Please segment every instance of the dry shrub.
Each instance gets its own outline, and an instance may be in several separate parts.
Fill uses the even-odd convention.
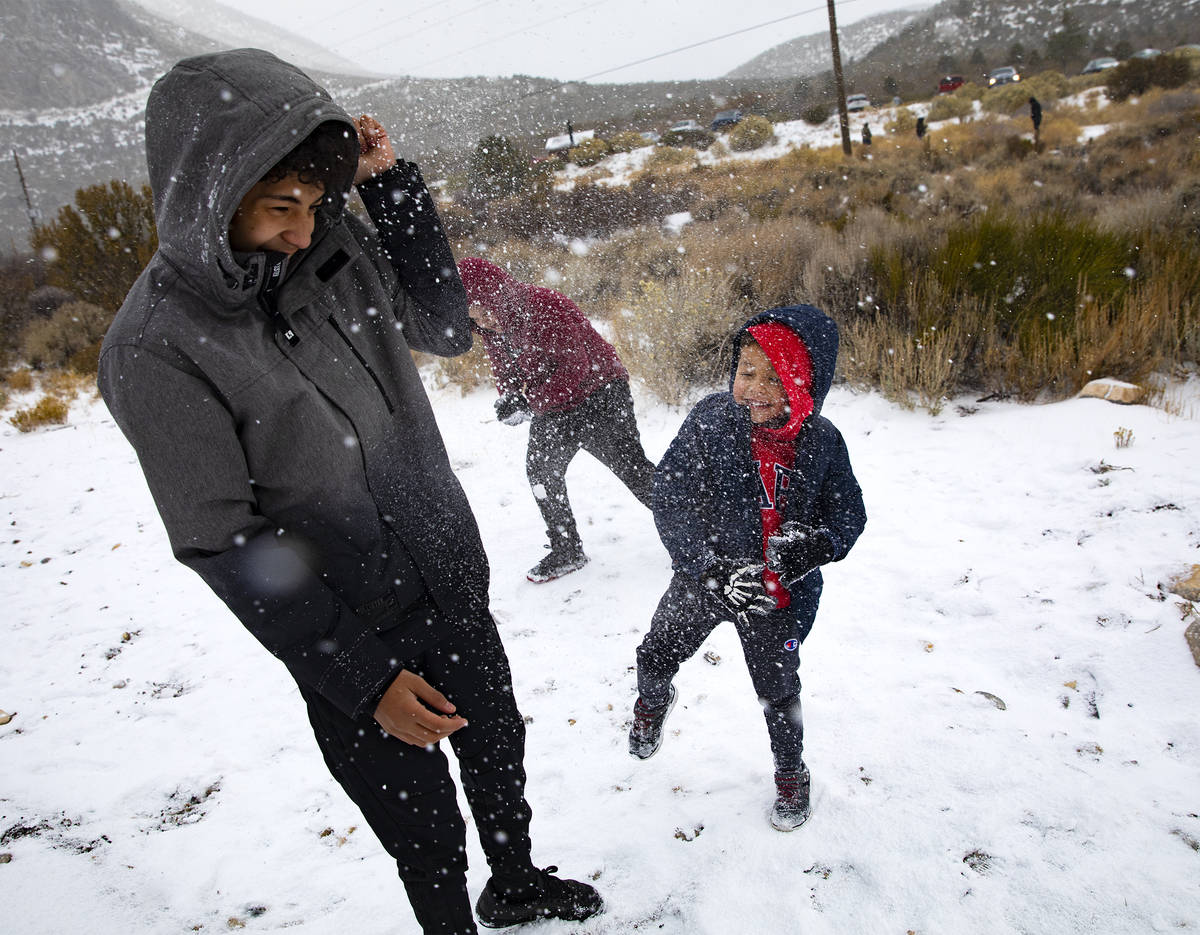
[[[1064,150],[1076,148],[1079,144],[1079,138],[1082,132],[1082,128],[1071,113],[1061,113],[1057,111],[1051,115],[1047,115],[1040,132],[1040,140],[1046,148],[1053,150]]]
[[[734,151],[741,152],[755,150],[775,142],[776,138],[773,124],[764,117],[757,115],[748,115],[729,132],[729,147]]]
[[[621,131],[606,139],[610,153],[620,153],[629,152],[650,145],[637,131]]]
[[[42,369],[66,366],[72,357],[98,344],[112,320],[113,314],[96,305],[85,302],[71,302],[59,308],[50,318],[34,321],[26,329],[23,336],[23,351],[26,361],[35,368]]]
[[[645,165],[645,170],[653,172],[667,172],[693,169],[697,164],[698,154],[697,150],[687,147],[676,147],[659,145]]]
[[[94,379],[92,374],[78,372],[68,369],[50,371],[44,375],[40,382],[40,389],[48,396],[63,400],[69,404],[78,396],[90,390],[96,390]]]
[[[909,136],[915,134],[916,116],[906,107],[899,107],[896,112],[894,119],[884,124],[886,132],[894,136]]]
[[[1134,234],[1159,230],[1168,223],[1175,201],[1173,193],[1164,191],[1148,191],[1091,199],[1088,209],[1098,229],[1121,234]]]
[[[66,424],[68,416],[68,403],[60,398],[48,395],[44,397],[31,407],[17,411],[8,421],[22,433],[30,432],[42,426],[56,424]]]
[[[10,390],[17,392],[27,392],[33,389],[34,383],[32,370],[28,368],[21,368],[7,374],[4,378],[4,382]]]
[[[569,150],[569,160],[580,167],[586,167],[594,165],[609,154],[611,150],[609,145],[605,140],[593,137],[582,141],[579,145]]]
[[[679,275],[660,282],[643,281],[629,299],[627,307],[613,319],[614,344],[627,368],[661,400],[671,405],[681,405],[694,387],[714,386],[728,367],[730,356],[729,337],[748,316],[746,309],[721,300],[728,288],[721,274],[711,270],[688,269]]]
[[[952,94],[950,95],[941,95],[934,99],[930,106],[927,117],[929,123],[943,121],[956,118],[961,119],[972,114],[974,110],[973,101],[968,97]]]
[[[437,387],[455,386],[464,395],[481,387],[493,384],[492,375],[486,352],[481,341],[476,340],[469,352],[453,357],[442,357],[413,351],[414,361],[433,381]]]
[[[970,298],[947,296],[932,275],[924,275],[907,283],[904,296],[891,314],[875,308],[850,317],[842,327],[840,370],[851,385],[879,389],[887,398],[909,409],[917,405],[936,415],[951,396],[967,382],[981,346],[990,340],[986,326],[986,314],[981,303]]]

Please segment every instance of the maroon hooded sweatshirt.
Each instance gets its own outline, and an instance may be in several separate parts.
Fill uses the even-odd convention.
[[[475,257],[463,259],[457,266],[470,301],[484,306],[498,320],[500,331],[492,331],[474,326],[484,343],[499,392],[522,391],[535,414],[571,411],[600,388],[617,380],[628,380],[628,374],[611,345],[597,331],[572,301],[557,291],[520,282],[492,262]]]

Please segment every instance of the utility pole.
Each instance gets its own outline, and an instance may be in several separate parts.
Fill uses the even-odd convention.
[[[27,208],[27,214],[32,230],[36,235],[37,221],[40,216],[39,212],[33,207],[29,194],[26,183],[16,150],[14,148],[12,152]]]
[[[843,152],[846,156],[850,156],[852,152],[850,138],[848,113],[846,103],[844,80],[840,55],[834,0],[827,0],[832,55]]]

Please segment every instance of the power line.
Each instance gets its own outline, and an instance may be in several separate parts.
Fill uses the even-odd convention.
[[[827,8],[822,5],[740,29],[664,52],[597,72],[577,79],[581,83],[597,77],[696,48],[802,16],[809,15]],[[841,7],[858,1],[856,0],[841,0]]]
[[[596,0],[593,2],[542,21],[521,27],[499,36],[493,36],[472,46],[456,50],[436,58],[419,63],[413,67],[418,69],[450,59],[505,40],[514,36],[572,16],[608,2],[608,0]],[[386,40],[365,51],[372,51],[385,45],[392,40]]]
[[[367,35],[378,34],[379,30],[402,20],[411,18],[424,11],[435,7],[444,8],[445,3],[433,3],[414,11],[406,13],[383,23],[376,23],[369,28],[361,32],[337,41],[339,46]],[[419,33],[457,18],[473,13],[498,1],[499,0],[485,0],[475,6],[456,14],[405,34],[405,38]],[[395,42],[395,39],[389,38],[363,50],[364,53],[369,52]]]
[[[597,72],[574,80],[552,83],[546,87],[533,89],[517,96],[517,100],[555,92],[573,84],[585,82],[593,78],[699,47],[799,17],[826,10],[828,4],[824,4],[687,45]],[[601,4],[608,0],[598,0],[596,2],[542,22],[532,27],[524,27],[504,35],[492,38],[468,48],[421,64],[415,67],[423,67],[505,39],[531,28],[547,24]],[[425,126],[434,127],[451,122],[449,116],[429,121]],[[860,1],[859,0],[837,0],[838,5],[844,7]]]
[[[372,2],[378,2],[378,0],[359,0],[359,2],[347,8],[337,8],[331,13],[312,22],[309,26],[316,26],[337,19],[345,20],[348,14],[355,10]],[[383,25],[388,25],[408,16],[415,16],[430,9],[444,7],[444,0],[437,0],[413,11],[407,12]]]

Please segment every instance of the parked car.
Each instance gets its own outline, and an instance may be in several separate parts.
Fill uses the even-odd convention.
[[[946,75],[940,79],[937,90],[938,94],[947,94],[951,93],[960,87],[965,83],[965,78],[961,75]]]
[[[1019,82],[1021,77],[1017,69],[1011,66],[1004,66],[993,70],[988,75],[987,82],[988,88]]]
[[[717,113],[711,123],[711,131],[717,132],[724,128],[733,126],[741,122],[744,117],[743,112],[739,109],[727,109]]]
[[[1110,57],[1101,57],[1089,61],[1082,70],[1081,74],[1089,74],[1098,73],[1104,70],[1117,67],[1120,63],[1117,59]]]
[[[1132,58],[1141,59],[1150,59],[1155,58],[1163,54],[1162,51],[1156,48],[1150,48],[1148,47],[1133,53]]]
[[[687,119],[675,123],[662,137],[661,143],[665,145],[678,146],[689,146],[700,149],[706,149],[715,139],[714,134],[707,128],[694,119]]]
[[[867,94],[856,93],[848,96],[846,100],[846,106],[848,111],[853,112],[865,110],[872,105]]]

